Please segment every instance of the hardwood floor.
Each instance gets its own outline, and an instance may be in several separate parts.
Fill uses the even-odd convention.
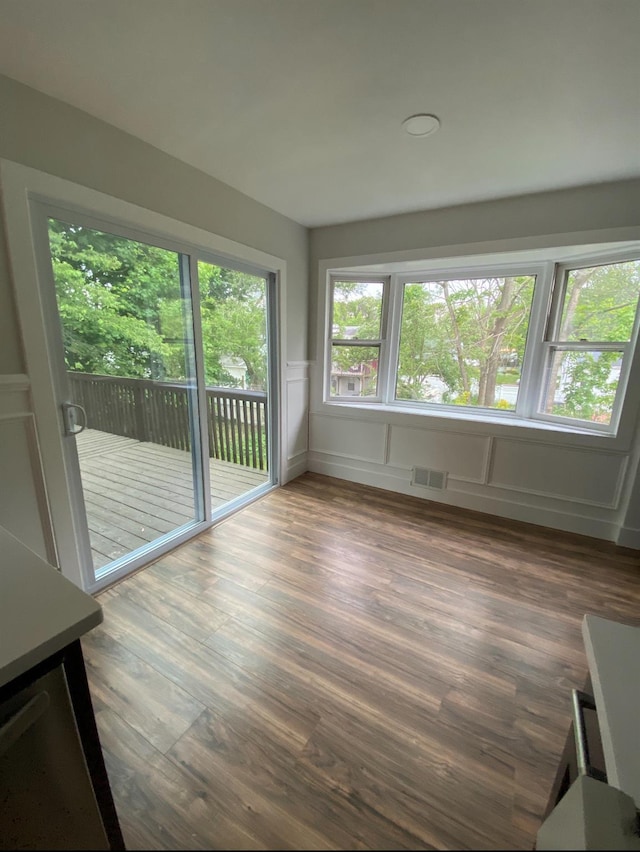
[[[640,626],[640,554],[593,540],[501,520],[308,473],[99,596],[106,618],[83,642],[102,742],[127,847],[145,849],[519,849],[532,848],[569,727],[571,687],[582,687],[587,672],[580,623],[586,612]]]

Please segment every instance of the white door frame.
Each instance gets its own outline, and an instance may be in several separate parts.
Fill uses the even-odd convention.
[[[211,255],[233,267],[244,264],[275,275],[278,335],[273,361],[278,374],[272,378],[269,403],[278,427],[279,448],[286,447],[281,402],[284,398],[284,321],[286,302],[286,261],[242,244],[94,190],[7,160],[0,160],[0,171],[8,251],[12,270],[15,297],[40,446],[59,565],[63,574],[80,587],[92,592],[147,561],[146,548],[137,561],[128,563],[125,570],[111,574],[102,583],[96,583],[92,568],[78,544],[82,539],[72,505],[72,496],[79,485],[65,460],[66,449],[57,394],[56,366],[49,354],[55,350],[55,335],[51,333],[50,307],[46,303],[39,279],[32,202],[41,202],[99,220],[103,228],[110,224],[154,243],[183,251]],[[213,523],[204,521],[171,538],[171,547],[209,527]],[[283,479],[286,453],[281,451],[277,459],[276,484]]]

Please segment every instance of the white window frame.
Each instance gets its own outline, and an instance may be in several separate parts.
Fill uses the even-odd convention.
[[[636,312],[632,336],[630,342],[590,342],[586,344],[564,341],[566,349],[623,350],[622,366],[610,424],[602,424],[541,412],[546,365],[550,347],[563,345],[551,338],[560,321],[568,272],[576,269],[640,259],[640,246],[619,251],[610,250],[575,256],[569,261],[562,260],[563,249],[557,251],[558,260],[551,259],[503,263],[465,263],[465,259],[439,268],[379,275],[333,268],[327,271],[325,338],[324,404],[353,407],[373,406],[408,413],[422,413],[481,422],[499,422],[542,427],[611,437],[617,434],[627,394],[628,382],[640,329],[640,306]],[[517,401],[515,411],[487,407],[465,406],[395,398],[404,288],[405,284],[469,278],[507,277],[516,276],[536,276]],[[333,307],[333,285],[335,281],[384,282],[382,312],[382,336],[380,341],[340,341],[332,337]],[[357,345],[380,345],[378,392],[377,397],[331,396],[331,353],[333,343]]]
[[[394,297],[392,357],[388,366],[388,381],[389,395],[386,401],[389,405],[400,408],[423,408],[444,414],[463,412],[470,416],[475,412],[480,420],[483,415],[497,415],[506,420],[527,417],[531,408],[530,377],[532,371],[530,342],[532,334],[539,333],[534,319],[539,309],[535,301],[541,302],[548,289],[551,267],[547,264],[534,263],[513,265],[496,265],[481,267],[450,268],[422,273],[403,274],[396,276]],[[395,398],[400,341],[404,288],[406,284],[481,278],[524,276],[536,277],[524,357],[516,409],[511,411],[477,406],[462,406],[450,404],[410,400],[400,400]]]
[[[387,336],[389,309],[389,292],[390,280],[389,276],[358,274],[331,274],[328,279],[325,360],[325,400],[332,402],[357,402],[361,404],[381,403],[386,397],[387,392],[386,388],[388,340]],[[333,338],[333,322],[334,286],[336,282],[370,283],[382,284],[381,315],[380,337],[373,339]],[[332,354],[334,346],[347,346],[355,348],[376,347],[379,352],[378,365],[377,394],[373,396],[331,395],[331,376]]]
[[[540,345],[538,395],[535,418],[547,422],[575,426],[601,434],[616,434],[621,417],[640,327],[640,303],[638,305],[629,341],[563,341],[557,335],[561,324],[567,286],[568,275],[571,271],[605,265],[612,265],[640,259],[640,251],[585,257],[555,265],[552,298],[548,314],[544,338]],[[552,351],[618,351],[622,352],[622,365],[613,405],[610,424],[603,424],[546,413],[542,409],[546,386],[545,373]]]

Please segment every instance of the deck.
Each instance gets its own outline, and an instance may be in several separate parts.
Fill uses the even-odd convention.
[[[194,503],[191,455],[187,452],[87,428],[76,437],[94,565],[98,568],[146,544],[194,519]],[[210,458],[212,506],[216,508],[268,481],[268,472]]]

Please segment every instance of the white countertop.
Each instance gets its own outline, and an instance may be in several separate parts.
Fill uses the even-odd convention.
[[[7,531],[0,526],[0,686],[4,685],[72,642],[103,621],[102,607],[89,595],[82,591]]]
[[[636,807],[640,807],[640,628],[628,626],[592,615],[585,615],[582,630],[597,711],[608,783],[626,793],[634,799]]]

